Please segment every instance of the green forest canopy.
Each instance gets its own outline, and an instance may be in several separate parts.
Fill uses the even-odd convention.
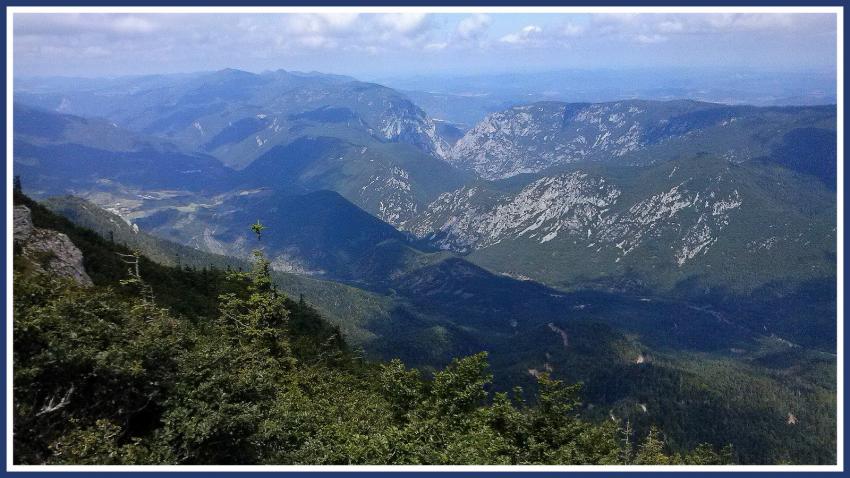
[[[270,276],[269,261],[256,251],[251,272],[164,267],[140,256],[140,276],[129,274],[119,255],[133,252],[79,229],[74,236],[96,285],[88,288],[40,273],[32,262],[42,260],[16,252],[14,266],[14,459],[22,464],[731,464],[731,446],[718,451],[705,444],[683,455],[668,452],[662,431],[653,428],[646,436],[635,437],[628,424],[613,419],[594,424],[579,417],[580,385],[567,385],[541,374],[532,400],[524,401],[522,393],[489,393],[491,380],[485,352],[459,359],[428,377],[396,360],[383,363],[365,361],[346,344],[341,334],[303,300],[295,301],[276,290]],[[27,204],[41,223],[73,228],[21,194],[15,200]]]

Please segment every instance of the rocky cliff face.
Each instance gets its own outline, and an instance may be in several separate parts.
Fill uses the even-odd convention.
[[[443,159],[448,155],[449,145],[438,135],[435,122],[425,114],[426,113],[407,99],[391,98],[383,101],[378,111],[380,112],[373,121],[377,123],[378,131],[370,131],[385,141],[408,143],[427,153]]]
[[[788,146],[781,143],[789,131],[791,143],[799,139],[808,151],[818,144],[811,132],[796,130],[802,125],[834,125],[834,114],[829,108],[755,108],[747,106],[731,106],[682,100],[661,102],[653,101],[629,100],[609,103],[577,103],[543,102],[513,107],[507,110],[490,114],[455,143],[445,160],[460,168],[476,172],[480,177],[490,180],[502,179],[526,173],[537,173],[551,167],[585,161],[605,161],[628,164],[649,164],[705,151],[738,162],[769,155]],[[826,130],[819,130],[824,144],[834,141]],[[828,164],[834,162],[834,153],[825,154]],[[794,154],[802,148],[795,145]]]
[[[35,267],[47,273],[60,277],[69,278],[86,287],[94,284],[85,271],[82,253],[65,234],[47,229],[35,228],[32,222],[30,209],[25,206],[15,206],[13,215],[14,225],[14,239],[15,245],[21,247],[23,256],[31,261]]]
[[[664,238],[671,261],[680,266],[697,255],[706,252],[742,205],[742,196],[728,175],[721,175],[701,185],[692,178],[683,178],[656,191],[644,192],[645,196],[629,195],[631,199],[624,202],[622,186],[610,180],[582,172],[574,172],[538,179],[514,194],[494,194],[478,186],[465,187],[450,193],[445,193],[429,205],[409,230],[416,235],[430,240],[441,248],[464,253],[523,238],[542,244],[552,242],[565,242],[592,250],[610,249],[617,261],[650,242]]]
[[[624,102],[608,104],[576,105],[552,102],[521,106],[489,115],[458,141],[452,150],[449,160],[457,166],[473,170],[486,179],[497,179],[510,177],[518,174],[538,172],[552,165],[573,162],[584,159],[595,153],[604,153],[610,157],[618,157],[641,148],[646,144],[645,108],[638,103]]]
[[[433,231],[431,239],[442,248],[462,252],[489,247],[504,241],[524,237],[542,244],[558,239],[593,249],[611,248],[616,251],[616,262],[651,238],[658,239],[666,233],[674,234],[669,239],[675,262],[680,266],[700,253],[704,254],[717,239],[719,232],[729,223],[730,215],[743,204],[737,189],[726,192],[714,184],[701,191],[690,190],[689,180],[625,206],[619,201],[622,191],[604,178],[591,176],[585,173],[575,172],[536,180],[518,193],[482,203],[479,197],[482,191],[474,187],[444,194],[430,205],[413,232],[422,237]]]
[[[483,191],[478,187],[466,187],[450,193],[445,193],[430,205],[412,231],[422,238],[434,230],[433,240],[442,248],[463,252],[495,245],[503,240],[526,236],[544,243],[556,238],[560,232],[583,235],[584,231],[609,222],[606,214],[620,195],[620,191],[606,182],[604,178],[597,178],[581,173],[573,173],[540,179],[527,186],[515,195],[504,195],[493,201],[482,200]]]

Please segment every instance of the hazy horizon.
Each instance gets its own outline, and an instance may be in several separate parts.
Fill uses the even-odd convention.
[[[447,114],[445,100],[439,98],[443,95],[479,103],[475,115],[458,117],[463,124],[476,121],[483,111],[490,111],[510,105],[541,101],[598,102],[629,100],[691,100],[727,104],[751,104],[757,106],[829,105],[837,102],[836,72],[820,70],[792,71],[778,71],[747,69],[669,68],[621,68],[571,69],[463,74],[438,73],[363,77],[343,74],[353,80],[379,84],[409,94],[412,100],[433,114],[440,116]],[[115,76],[15,76],[14,90],[20,93],[31,92],[100,90],[104,93],[152,87],[144,85],[158,78],[166,82],[179,81],[183,78],[197,78],[229,69],[259,75],[281,70],[306,76],[342,75],[334,72],[320,71],[300,71],[282,68],[275,70],[252,71],[227,67],[219,70]]]
[[[453,78],[460,79],[509,75],[526,76],[552,74],[572,72],[577,73],[594,73],[617,74],[656,72],[686,74],[703,74],[708,72],[721,73],[733,72],[740,75],[761,74],[778,74],[789,75],[818,74],[835,76],[835,69],[815,67],[799,69],[754,68],[743,67],[739,68],[727,67],[684,67],[678,68],[674,66],[661,68],[635,67],[619,68],[605,67],[583,68],[556,68],[532,70],[509,69],[474,72],[433,72],[415,73],[401,72],[397,74],[377,75],[360,75],[334,70],[310,70],[291,68],[281,63],[281,66],[259,69],[243,68],[232,66],[224,66],[212,69],[194,69],[182,71],[154,71],[143,73],[111,74],[23,74],[15,73],[15,79],[44,79],[55,78],[97,80],[113,80],[125,78],[137,78],[149,76],[188,76],[213,73],[228,70],[241,71],[258,75],[278,71],[304,75],[315,74],[348,76],[360,81],[377,82],[389,79],[418,79]]]

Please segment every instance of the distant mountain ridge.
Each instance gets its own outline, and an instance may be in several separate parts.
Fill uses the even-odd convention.
[[[462,135],[432,120],[404,96],[388,88],[333,75],[225,70],[177,78],[144,78],[94,86],[80,93],[111,101],[111,112],[158,136],[133,133],[104,120],[62,115],[20,105],[16,110],[16,167],[29,185],[50,194],[73,192],[90,198],[133,221],[178,241],[218,253],[245,255],[234,234],[239,213],[248,211],[259,217],[268,211],[288,211],[293,198],[311,194],[323,200],[297,207],[314,213],[329,207],[352,212],[341,222],[367,212],[394,231],[392,260],[376,262],[405,264],[409,252],[401,230],[492,270],[568,288],[584,281],[626,280],[649,287],[671,288],[698,275],[707,284],[730,284],[747,289],[775,280],[803,280],[834,275],[834,228],[829,194],[806,180],[813,177],[835,191],[835,107],[748,107],[685,101],[627,101],[604,103],[543,102],[514,107],[491,115]],[[277,245],[277,268],[352,281],[374,282],[376,271],[394,272],[359,262],[375,255],[376,240],[356,252],[352,249],[337,258],[319,257],[315,246],[305,242]],[[775,257],[793,258],[807,265],[791,276],[772,266]],[[310,227],[315,217],[289,215],[284,230]],[[233,154],[244,167],[234,171],[214,161]],[[737,261],[750,264],[748,274],[723,273]],[[765,181],[783,184],[795,194],[774,195]],[[57,92],[20,94],[45,103]],[[785,198],[822,206],[802,212]],[[433,137],[437,123],[452,142]],[[326,192],[331,190],[342,196],[333,207]],[[332,228],[322,226],[321,235],[333,235]],[[199,148],[204,153],[182,153],[187,148]]]
[[[167,77],[158,82],[149,82],[146,77],[135,82],[131,79],[114,86],[67,92],[20,92],[16,97],[21,102],[63,112],[105,117],[128,129],[163,136],[195,148],[203,148],[231,166],[243,167],[273,146],[292,139],[291,132],[304,127],[304,120],[314,119],[309,114],[332,104],[355,120],[354,128],[379,140],[411,144],[426,153],[441,157],[447,155],[447,144],[437,135],[435,126],[425,113],[402,95],[388,88],[337,75],[292,73],[280,70],[256,74],[234,69],[227,69],[178,79]]]
[[[212,192],[220,188],[231,174],[231,170],[209,155],[185,150],[171,142],[127,130],[107,121],[51,112],[16,103],[14,107],[14,153],[15,174],[21,176],[32,190],[44,196],[73,192],[87,192],[128,188],[139,192],[143,190],[183,190]]]
[[[16,93],[17,102],[47,108],[109,118],[91,121],[136,131],[138,135],[154,135],[202,157],[215,157],[227,166],[244,170],[227,175],[227,184],[216,191],[282,186],[302,191],[333,190],[376,216],[397,226],[409,221],[414,214],[442,192],[460,186],[469,174],[461,173],[442,160],[450,147],[440,134],[448,134],[454,141],[457,133],[435,123],[406,97],[388,88],[335,75],[292,73],[281,70],[256,74],[232,69],[177,77],[140,77],[86,85],[79,90],[30,89]],[[221,164],[207,168],[192,166],[183,170],[200,171],[202,175],[179,185],[179,173],[168,188],[196,190],[201,182],[213,183]],[[131,186],[120,182],[107,192],[121,203],[122,187]],[[27,175],[48,175],[50,171],[26,170]],[[200,204],[209,198],[186,199]],[[88,181],[70,173],[70,180]],[[80,187],[74,190],[79,195],[84,188]],[[18,154],[18,162],[26,160]]]
[[[164,151],[179,151],[177,145],[152,136],[146,136],[121,128],[105,119],[95,118],[85,118],[80,116],[58,113],[18,103],[14,105],[13,120],[15,136],[21,140],[40,145],[73,144],[111,151],[136,151],[141,150]]]
[[[804,107],[760,108],[685,101],[654,102],[633,100],[607,103],[580,103],[544,102],[512,107],[504,111],[491,114],[468,131],[454,146],[448,159],[455,166],[474,171],[486,180],[502,179],[525,173],[536,173],[553,167],[580,161],[615,161],[635,163],[657,162],[677,155],[702,152],[724,155],[734,160],[743,161],[771,154],[785,134],[791,134],[802,126],[834,133],[835,107]]]

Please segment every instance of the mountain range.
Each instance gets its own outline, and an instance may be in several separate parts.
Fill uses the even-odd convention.
[[[608,411],[633,418],[640,428],[660,420],[681,445],[735,441],[750,462],[814,456],[829,461],[821,444],[800,436],[823,433],[824,424],[804,410],[835,405],[822,397],[834,388],[836,336],[836,106],[760,107],[699,102],[628,100],[598,103],[539,102],[485,107],[475,125],[441,120],[412,101],[423,97],[343,76],[280,71],[260,73],[224,71],[77,82],[29,81],[15,92],[14,167],[27,193],[79,224],[139,248],[157,261],[203,267],[244,267],[251,250],[259,246],[270,259],[280,286],[290,294],[306,294],[353,342],[374,357],[398,358],[429,371],[444,366],[451,357],[489,350],[498,388],[527,383],[544,371],[587,385],[596,418],[605,419]],[[760,449],[758,443],[776,436],[798,441],[793,447]],[[257,243],[247,226],[256,220],[266,227]],[[724,404],[732,390],[740,394],[735,412]],[[741,426],[737,412],[755,417],[751,430]],[[726,425],[698,430],[712,414]],[[812,421],[788,426],[788,412]],[[769,390],[770,400],[756,398],[760,391]]]

